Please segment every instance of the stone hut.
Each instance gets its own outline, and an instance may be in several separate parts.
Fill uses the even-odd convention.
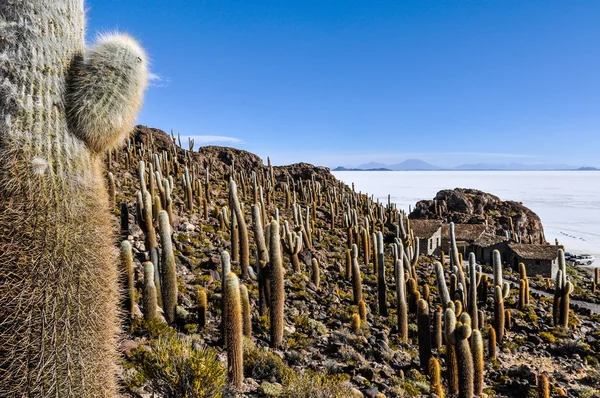
[[[514,270],[518,270],[518,265],[521,261],[525,264],[528,276],[540,275],[544,277],[554,278],[558,270],[558,250],[564,247],[556,245],[524,244],[510,243],[508,246],[508,262]]]
[[[428,255],[439,254],[440,250],[442,222],[438,220],[417,220],[419,219],[410,221],[411,228],[414,236],[419,238],[419,249],[421,254]]]
[[[476,256],[478,263],[487,264],[491,265],[493,262],[493,250],[499,250],[503,262],[507,262],[509,250],[508,251],[509,239],[504,236],[497,235],[489,231],[486,231],[477,238],[468,252],[473,252]]]
[[[455,224],[455,228],[456,242],[459,253],[463,253],[464,258],[466,259],[469,252],[474,251],[473,246],[475,242],[487,229],[486,224]],[[445,254],[449,253],[450,244],[449,229],[449,224],[443,224],[441,234],[442,234],[441,247]]]

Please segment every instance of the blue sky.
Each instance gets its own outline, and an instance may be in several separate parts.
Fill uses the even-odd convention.
[[[197,136],[196,140],[246,149],[279,164],[305,161],[325,166],[352,165],[369,162],[394,163],[416,157],[443,167],[466,163],[560,163],[600,166],[600,1],[426,1],[277,1],[87,0],[88,38],[91,43],[96,33],[117,30],[127,32],[139,39],[150,54],[153,79],[137,122],[188,136]]]

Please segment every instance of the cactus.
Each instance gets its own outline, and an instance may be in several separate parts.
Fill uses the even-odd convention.
[[[493,253],[493,280],[494,286],[503,286],[502,265],[500,253],[498,250],[494,250]]]
[[[287,221],[284,221],[284,229],[285,235],[283,241],[283,246],[290,258],[294,272],[299,273],[301,272],[301,266],[300,261],[298,255],[302,251],[303,246],[303,240],[301,231],[296,232],[291,229]]]
[[[483,341],[482,336],[480,331],[476,329],[472,330],[471,343],[471,347],[473,358],[474,380],[474,394],[477,396],[481,396],[483,392],[484,380],[484,370],[485,366],[484,361],[484,352]]]
[[[396,299],[397,315],[399,335],[400,341],[408,341],[408,312],[406,296],[406,290],[405,275],[403,266],[403,262],[398,257],[403,250],[401,244],[393,244],[395,277],[396,287]]]
[[[448,303],[452,300],[446,284],[443,266],[441,262],[434,262],[438,291],[440,296],[440,300],[443,308],[447,308]]]
[[[352,246],[352,282],[354,303],[357,304],[363,299],[362,294],[362,279],[360,271],[357,256],[358,258],[358,249],[355,243]]]
[[[269,261],[269,257],[265,239],[262,221],[260,205],[254,205],[251,207],[252,213],[254,238],[256,242],[259,260],[257,265],[259,289],[259,311],[260,315],[264,315],[267,310],[269,297],[268,290],[268,270],[266,267]]]
[[[497,344],[496,333],[494,327],[490,325],[488,328],[488,355],[489,359],[497,360]]]
[[[417,303],[420,298],[420,294],[418,290],[417,284],[415,280],[410,277],[407,282],[408,307],[409,311],[416,314],[417,310]]]
[[[378,286],[377,290],[378,292],[378,306],[379,314],[383,316],[387,316],[387,305],[386,301],[387,291],[385,280],[385,273],[384,250],[383,235],[380,231],[377,234],[377,249],[378,249],[376,254],[378,258],[378,274],[377,272]]]
[[[446,353],[447,375],[447,381],[450,394],[458,395],[459,391],[459,375],[457,358],[456,339],[455,331],[457,322],[455,313],[451,308],[447,308],[444,314],[444,334],[446,342]]]
[[[478,318],[477,295],[477,276],[476,259],[474,253],[469,253],[469,281],[470,279],[469,288],[469,296],[467,301],[468,305],[468,312],[471,318],[472,329],[478,329]]]
[[[36,1],[0,2],[2,41],[0,48],[0,74],[2,78],[0,100],[0,165],[0,227],[4,232],[0,238],[0,302],[5,303],[0,310],[0,396],[112,397],[116,395],[116,337],[118,333],[118,267],[112,252],[113,244],[112,225],[102,163],[106,151],[118,146],[129,132],[140,105],[147,79],[146,56],[135,40],[123,35],[105,36],[84,55],[84,1],[57,0],[49,2]],[[112,73],[97,73],[108,69]]]
[[[427,371],[428,362],[431,357],[431,335],[430,324],[429,307],[426,301],[422,299],[420,299],[417,304],[417,316],[418,334],[419,356],[421,366]]]
[[[519,282],[519,294],[518,309],[520,310],[524,310],[527,306],[527,289],[528,291],[527,285],[527,281],[524,279],[520,279]]]
[[[563,284],[563,279],[562,270],[559,269],[556,275],[555,290],[554,294],[553,307],[553,325],[555,326],[559,325],[560,319],[560,310],[561,306],[560,302],[562,298]]]
[[[478,297],[482,306],[486,306],[487,299],[489,280],[488,275],[484,274],[483,274],[480,282],[479,287]]]
[[[537,388],[538,398],[550,398],[550,386],[548,378],[545,374],[540,374],[537,378]]]
[[[358,309],[361,322],[362,323],[366,323],[367,319],[367,311],[366,304],[364,300],[360,300],[358,305]]]
[[[351,321],[350,325],[351,329],[354,333],[358,333],[360,331],[361,323],[360,315],[356,313],[353,313],[351,317]]]
[[[482,310],[478,310],[478,321],[479,329],[483,330],[483,329],[485,325],[486,318],[485,317],[485,312]]]
[[[231,261],[229,253],[226,251],[221,252],[221,293],[222,297],[221,304],[221,329],[222,341],[225,348],[226,346],[226,338],[225,334],[226,326],[226,317],[227,315],[225,307],[225,297],[227,293],[227,286],[225,282],[226,277],[231,271]]]
[[[251,307],[250,305],[249,296],[247,288],[244,284],[240,284],[239,289],[240,287],[241,306],[242,310],[243,328],[243,335],[248,338],[252,337]]]
[[[107,177],[108,181],[108,188],[109,204],[109,208],[111,211],[114,209],[116,201],[116,189],[114,175],[110,172],[109,172]]]
[[[494,327],[498,343],[501,344],[503,339],[505,326],[505,320],[504,301],[501,287],[496,285],[494,289]]]
[[[441,306],[437,306],[434,314],[433,325],[432,343],[432,347],[439,350],[442,345],[442,333],[443,327],[442,329],[443,317],[443,310]]]
[[[128,312],[129,317],[132,318],[134,317],[135,307],[135,303],[134,299],[135,295],[134,278],[134,270],[132,250],[131,243],[126,240],[122,241],[120,249],[121,257],[121,262],[125,277],[126,277],[126,281],[125,285],[127,289],[127,294],[124,307]]]
[[[320,282],[320,273],[319,264],[317,259],[313,257],[311,261],[312,269],[312,281],[315,286],[317,291],[319,290]]]
[[[284,313],[285,295],[284,288],[284,271],[281,256],[281,252],[279,226],[279,221],[273,220],[270,225],[270,230],[269,234],[270,238],[270,276],[271,299],[270,306],[270,323],[271,347],[277,348],[281,345],[283,337]]]
[[[562,295],[560,301],[560,307],[559,324],[562,328],[567,329],[568,325],[570,305],[570,294],[573,292],[574,288],[573,284],[569,281],[567,281],[562,290]]]
[[[441,381],[441,367],[438,360],[433,357],[429,359],[428,367],[428,371],[430,379],[430,392],[434,394],[439,398],[444,398],[444,392]]]
[[[177,303],[178,287],[176,277],[176,269],[171,237],[171,228],[167,212],[163,210],[158,214],[159,224],[159,231],[162,248],[161,265],[162,276],[161,291],[162,295],[163,309],[167,322],[171,323],[175,321],[175,316]]]
[[[226,320],[225,325],[225,338],[227,350],[227,360],[228,380],[230,384],[239,391],[242,387],[243,381],[243,325],[242,304],[240,294],[240,288],[238,278],[235,273],[230,272],[226,275],[224,283],[226,287],[224,299],[225,305]]]
[[[351,280],[352,276],[352,260],[351,249],[346,249],[345,254],[346,252],[345,261],[346,259],[345,264],[346,265],[345,270],[345,276],[347,280]]]
[[[204,328],[207,324],[207,316],[208,310],[206,290],[200,286],[197,291],[196,300],[198,304],[198,324],[200,329]]]
[[[455,333],[457,357],[457,361],[459,368],[459,398],[472,398],[474,389],[474,377],[473,358],[468,340],[472,335],[471,320],[467,312],[463,312],[456,324]]]
[[[157,293],[156,288],[154,282],[154,264],[150,261],[148,261],[143,264],[144,268],[144,279],[143,296],[142,294],[143,302],[143,309],[144,319],[147,321],[151,321],[157,318]]]
[[[249,246],[247,226],[241,206],[237,194],[237,186],[232,177],[230,177],[229,184],[229,194],[230,206],[237,222],[239,233],[240,254],[241,256],[240,263],[242,271],[242,278],[248,278],[248,268],[250,264]]]

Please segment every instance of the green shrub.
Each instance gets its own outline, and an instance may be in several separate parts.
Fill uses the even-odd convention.
[[[244,375],[258,380],[267,379],[273,379],[278,382],[281,382],[291,371],[279,356],[270,352],[266,349],[257,348],[251,340],[244,338]]]
[[[557,339],[551,332],[541,332],[540,334],[540,338],[549,343],[556,343]]]
[[[283,387],[280,397],[283,398],[347,398],[352,396],[351,390],[351,386],[348,382],[349,378],[347,375],[333,375],[326,373],[307,370],[301,373],[292,372],[288,374],[284,380]]]
[[[195,349],[192,344],[192,340],[188,338],[180,339],[170,336],[153,341],[149,346],[142,346],[133,353],[126,365],[129,369],[133,369],[136,373],[134,377],[129,383],[131,387],[139,387],[147,383],[153,393],[168,398],[186,397],[191,398],[217,398],[222,396],[222,389],[226,382],[226,371],[217,358],[217,352],[207,347]]]

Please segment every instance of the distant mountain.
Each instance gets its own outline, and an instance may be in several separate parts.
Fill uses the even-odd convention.
[[[352,168],[362,170],[381,169],[390,169],[387,165],[379,163],[374,162],[370,162],[365,164],[363,164]]]
[[[371,168],[367,169],[357,168],[348,168],[341,166],[339,166],[335,168],[331,171],[392,171],[391,169],[385,168]]]
[[[390,169],[400,171],[406,171],[411,170],[415,171],[422,170],[441,170],[441,168],[433,165],[421,160],[417,159],[408,159],[403,162],[389,166]]]
[[[582,171],[600,171],[600,169],[599,168],[591,167],[585,167],[585,166],[577,169],[575,170]]]

